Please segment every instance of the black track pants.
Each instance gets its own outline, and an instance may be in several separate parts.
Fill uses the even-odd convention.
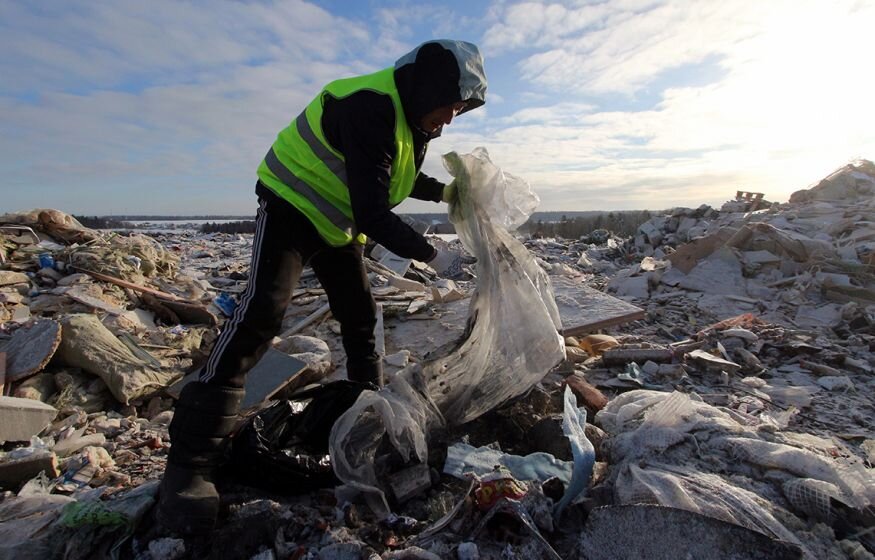
[[[200,381],[220,385],[243,387],[246,374],[269,348],[271,340],[279,332],[285,311],[305,265],[309,263],[327,294],[332,313],[341,325],[343,343],[347,358],[347,371],[350,379],[377,382],[381,373],[381,362],[375,351],[374,329],[376,321],[376,309],[362,258],[363,247],[355,243],[342,247],[331,247],[319,235],[310,221],[289,203],[270,193],[260,195],[248,285],[233,315],[225,325],[199,377]]]

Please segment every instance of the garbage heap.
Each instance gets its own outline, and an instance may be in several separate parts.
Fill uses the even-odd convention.
[[[875,552],[872,467],[875,463],[872,244],[875,165],[856,160],[781,205],[740,195],[721,208],[677,209],[648,221],[631,240],[602,232],[584,239],[502,239],[501,255],[471,267],[479,277],[495,279],[494,294],[512,278],[530,278],[527,306],[540,301],[545,315],[528,320],[517,296],[509,306],[517,318],[512,324],[483,295],[472,299],[478,283],[439,281],[425,265],[396,262],[377,249],[366,262],[382,316],[381,347],[392,383],[382,390],[345,389],[339,328],[311,271],[305,274],[264,368],[269,381],[256,392],[234,444],[251,476],[228,470],[222,484],[223,506],[219,527],[207,536],[183,538],[153,524],[150,511],[169,445],[166,433],[179,380],[199,367],[245,284],[252,236],[181,231],[148,235],[87,230],[63,212],[47,210],[0,217],[0,352],[5,353],[4,395],[0,407],[0,558],[355,558],[633,558],[722,557],[745,558],[871,558]],[[559,338],[545,294],[549,294],[552,284],[602,289],[644,309],[644,319]],[[564,358],[553,368],[519,350],[527,322],[538,327],[542,356]],[[493,362],[502,364],[488,378],[470,381],[463,369],[486,371]],[[302,434],[319,433],[321,448],[301,446]],[[442,386],[441,368],[465,382]],[[493,392],[488,383],[495,374],[510,380]],[[523,247],[534,265],[513,265]],[[350,467],[338,481],[333,475],[340,458]],[[495,232],[473,228],[473,239]],[[477,270],[496,262],[494,274]]]

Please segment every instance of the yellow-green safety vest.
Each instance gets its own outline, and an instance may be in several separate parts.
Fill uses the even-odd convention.
[[[325,97],[343,98],[362,90],[369,90],[388,95],[395,109],[395,155],[391,167],[389,201],[392,206],[397,205],[411,194],[416,176],[412,130],[408,125],[394,78],[394,68],[390,67],[372,74],[330,82],[311,103],[282,131],[258,168],[257,174],[261,182],[308,217],[326,242],[333,246],[344,246],[355,240],[363,244],[367,239],[356,230],[350,200],[344,155],[333,148],[326,139],[321,126]]]

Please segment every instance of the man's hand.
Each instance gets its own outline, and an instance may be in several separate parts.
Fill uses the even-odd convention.
[[[447,184],[443,187],[442,196],[442,201],[446,203],[455,203],[457,196],[457,192],[456,181],[454,180]]]
[[[447,248],[436,248],[436,254],[427,264],[433,268],[438,275],[444,278],[453,279],[460,279],[464,274],[462,269],[463,259],[463,254],[459,251]]]

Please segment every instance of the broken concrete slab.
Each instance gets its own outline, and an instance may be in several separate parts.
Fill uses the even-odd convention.
[[[398,276],[391,276],[387,279],[389,285],[405,291],[418,292],[426,292],[428,289],[423,283]]]
[[[811,305],[803,305],[799,307],[793,320],[798,326],[807,328],[830,327],[836,326],[842,321],[841,306],[837,304],[827,304],[816,307]]]
[[[699,261],[711,254],[718,248],[722,246],[735,234],[737,230],[733,228],[724,228],[711,235],[693,241],[683,245],[666,258],[672,263],[673,268],[677,269],[686,274],[695,268]]]
[[[15,331],[10,339],[0,342],[0,352],[6,352],[6,383],[22,380],[41,371],[49,362],[59,346],[62,337],[60,324],[52,320],[44,319],[22,327]]]
[[[57,414],[57,410],[48,404],[35,400],[4,396],[0,396],[0,442],[17,441],[28,441],[31,437],[40,433],[44,428],[50,424]]]
[[[457,285],[453,280],[445,279],[439,279],[430,286],[431,291],[432,301],[439,303],[448,303],[462,299],[466,296],[465,292],[459,289]]]
[[[7,270],[0,270],[0,286],[4,286],[20,284],[29,284],[30,278],[24,273]]]
[[[678,278],[677,286],[689,290],[711,294],[734,295],[743,296],[747,294],[745,287],[746,281],[743,275],[742,265],[731,249],[724,247],[720,247],[699,263],[695,268],[685,275]],[[674,278],[673,269],[665,275],[667,281]]]
[[[797,560],[803,557],[802,551],[798,546],[770,538],[762,533],[696,513],[679,509],[641,504],[637,505],[609,506],[597,508],[591,512],[579,541],[581,558],[589,560],[623,560],[631,558],[646,558],[656,560],[674,560],[680,558],[731,558],[735,560]]]

